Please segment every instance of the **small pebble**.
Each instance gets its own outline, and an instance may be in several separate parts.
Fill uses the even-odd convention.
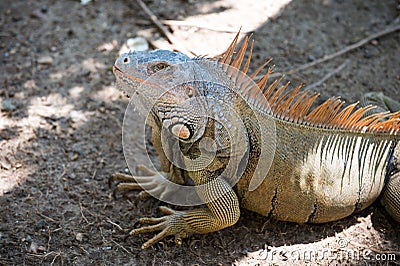
[[[69,115],[70,119],[74,122],[84,122],[88,120],[85,114],[79,111],[73,110],[72,110]]]
[[[12,168],[11,164],[4,162],[0,161],[0,168],[2,168],[6,170],[10,170]]]
[[[131,38],[126,41],[127,48],[132,51],[146,51],[149,49],[149,45],[146,39],[142,37],[138,37],[134,38]]]
[[[33,18],[37,18],[43,20],[47,20],[48,18],[45,13],[46,12],[41,11],[43,10],[35,9],[37,10],[32,11],[31,15]]]
[[[82,242],[84,237],[85,236],[81,233],[77,233],[75,239],[80,242]]]
[[[90,2],[92,1],[90,0],[81,0],[81,4],[84,5],[86,5]]]
[[[1,110],[5,112],[8,112],[16,110],[16,106],[13,104],[11,100],[6,99],[5,98],[2,102]]]
[[[39,220],[36,224],[37,229],[45,229],[47,224],[44,220]]]
[[[36,254],[37,252],[38,254],[38,250],[39,246],[37,243],[33,242],[31,242],[29,249],[29,251]]]
[[[52,57],[48,56],[43,56],[39,58],[38,58],[37,62],[40,64],[47,65],[52,65],[53,63],[53,61]]]
[[[372,57],[372,56],[369,50],[367,49],[365,49],[364,52],[364,58],[367,58],[368,59]]]
[[[40,252],[41,253],[45,252],[46,250],[47,249],[43,246],[39,245],[36,243],[32,241],[29,248],[29,251],[36,254]]]

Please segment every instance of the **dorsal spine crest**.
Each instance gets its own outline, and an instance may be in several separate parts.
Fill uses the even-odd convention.
[[[375,106],[358,107],[358,102],[349,105],[343,108],[345,102],[338,97],[333,97],[320,104],[310,111],[311,108],[320,95],[318,93],[306,90],[301,90],[302,84],[292,89],[287,89],[290,83],[278,86],[282,80],[283,76],[273,82],[267,87],[269,75],[272,73],[273,67],[269,67],[266,74],[261,78],[255,82],[267,100],[270,106],[270,114],[279,119],[298,124],[321,128],[341,130],[349,130],[364,133],[377,133],[400,134],[400,111],[395,113],[378,113],[366,115],[369,111],[373,110]],[[235,57],[234,56],[238,41],[240,32],[235,37],[232,43],[222,55],[213,59],[242,71],[242,73],[247,74],[252,55],[254,41],[252,39],[249,50],[248,45],[251,37],[246,36]],[[272,60],[268,60],[249,76],[253,82],[256,77],[268,64]],[[243,82],[243,76],[238,75],[236,80],[238,85],[245,91],[249,84],[249,80]],[[258,93],[247,94],[249,102],[257,102],[257,97],[261,97]],[[243,68],[241,67],[244,60],[246,51],[248,51],[248,55]],[[231,76],[232,72],[227,74]]]

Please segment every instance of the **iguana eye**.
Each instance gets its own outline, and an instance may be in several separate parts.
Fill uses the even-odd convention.
[[[158,63],[151,65],[148,66],[147,71],[149,74],[153,74],[161,70],[165,69],[169,67],[169,64],[162,62],[160,63]]]
[[[186,86],[185,88],[185,92],[188,97],[190,98],[196,95],[196,89],[194,87],[190,86]]]

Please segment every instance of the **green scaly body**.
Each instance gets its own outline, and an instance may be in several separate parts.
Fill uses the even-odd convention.
[[[129,181],[119,185],[120,189],[140,189],[135,179],[148,178],[150,184],[148,188],[156,191],[178,193],[158,186],[157,181],[165,177],[173,182],[182,184],[191,179],[197,187],[197,193],[208,207],[179,212],[164,207],[160,210],[168,215],[160,218],[142,218],[139,222],[151,225],[130,231],[132,235],[149,232],[161,231],[141,247],[146,248],[168,235],[174,235],[177,243],[181,243],[181,239],[191,234],[213,232],[232,225],[239,219],[241,207],[284,221],[321,223],[340,219],[367,207],[381,195],[383,204],[394,219],[400,222],[400,131],[399,112],[390,116],[382,114],[365,118],[365,113],[370,112],[371,108],[360,109],[364,113],[358,114],[352,109],[341,109],[341,102],[335,99],[320,106],[320,113],[303,112],[301,107],[309,108],[315,99],[314,95],[295,91],[291,94],[283,95],[284,87],[280,92],[273,83],[265,92],[273,110],[268,110],[258,107],[256,97],[249,96],[250,101],[246,102],[217,87],[188,83],[176,91],[164,94],[156,101],[151,115],[152,141],[161,160],[162,173],[152,173],[147,177],[116,175],[116,179]],[[146,103],[156,94],[153,87],[139,90],[141,84],[155,73],[159,73],[159,84],[169,84],[180,71],[175,65],[193,60],[180,53],[159,50],[150,52],[122,54],[116,61],[114,69],[119,87],[130,96],[138,95],[139,100]],[[226,138],[225,134],[213,121],[201,122],[196,111],[204,106],[196,103],[183,109],[179,104],[182,100],[191,99],[195,94],[204,96],[207,108],[211,109],[212,115],[229,116],[229,112],[218,105],[219,101],[228,101],[244,122],[242,126],[233,125],[235,138],[239,143],[248,143],[248,161],[241,177],[233,190],[229,184],[229,175],[222,179],[216,178],[225,168],[229,159],[239,155],[227,153],[226,147],[235,146],[234,140]],[[200,156],[200,142],[207,137],[217,141],[217,156],[204,168],[194,171],[183,171],[169,161],[165,150],[174,157],[176,151],[166,148],[161,138],[161,127],[165,127],[179,139],[185,156],[195,158]],[[271,166],[261,184],[253,192],[248,189],[261,153],[262,128],[255,118],[254,109],[262,119],[273,120],[276,127],[276,147]],[[231,58],[237,42],[237,37],[219,61],[240,69],[248,43],[248,38],[232,62]],[[243,76],[233,75],[236,79],[226,77],[232,74],[218,68],[207,69],[209,65],[198,62],[205,72],[223,83],[237,82]],[[394,113],[400,111],[400,104],[380,94],[380,98],[370,94],[368,100],[375,100],[384,109]],[[257,90],[264,90],[266,78],[257,83]],[[213,195],[222,191],[223,196],[214,199]],[[246,73],[250,59],[242,69]]]
[[[359,133],[343,130],[324,129],[295,124],[287,121],[276,120],[277,130],[277,148],[272,165],[261,186],[254,191],[247,191],[248,183],[250,179],[245,177],[238,183],[237,190],[243,207],[266,216],[272,216],[279,220],[302,223],[306,222],[319,223],[337,220],[347,216],[370,205],[380,194],[385,184],[385,179],[389,176],[388,171],[393,165],[393,152],[400,136],[384,134],[373,134]]]

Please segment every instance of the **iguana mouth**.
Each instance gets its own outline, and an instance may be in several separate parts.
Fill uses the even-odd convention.
[[[122,73],[121,69],[117,66],[115,64],[113,67],[113,72],[116,73],[117,71]]]
[[[145,80],[132,75],[130,75],[124,72],[116,65],[113,66],[113,71],[114,75],[128,78],[128,79],[141,83],[143,83]]]

